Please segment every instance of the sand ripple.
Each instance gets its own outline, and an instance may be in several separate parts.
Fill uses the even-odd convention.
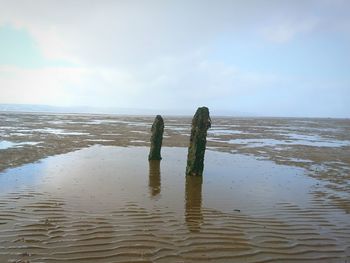
[[[151,209],[143,207],[139,204],[130,202],[112,211],[97,214],[69,209],[64,199],[47,194],[24,191],[7,194],[0,200],[0,230],[0,262],[145,262],[207,262],[211,260],[216,262],[345,262],[349,253],[350,228],[344,229],[328,221],[325,215],[330,207],[321,206],[307,211],[289,203],[279,203],[279,220],[267,217],[252,217],[239,212],[225,213],[213,209],[201,208],[186,209],[184,218],[172,211],[155,207]]]
[[[125,148],[106,146],[102,147],[96,146],[63,155],[51,157],[39,163],[25,166],[0,174],[8,192],[0,192],[0,263],[11,262],[51,263],[60,262],[219,262],[227,263],[236,262],[260,263],[269,262],[350,262],[350,223],[348,211],[334,204],[334,200],[323,197],[327,194],[333,194],[315,179],[309,178],[302,174],[303,170],[275,164],[250,157],[207,151],[205,177],[185,177],[181,164],[185,163],[186,149],[178,148],[164,148],[162,164],[149,164],[147,158],[148,148],[136,147]]]

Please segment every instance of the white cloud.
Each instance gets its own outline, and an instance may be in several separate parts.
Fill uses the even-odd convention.
[[[69,68],[56,68],[34,69],[25,69],[16,67],[0,66],[0,73],[1,99],[1,103],[21,103],[54,104],[61,104],[70,100],[69,93],[69,88],[79,85],[83,76],[87,73],[85,69]]]
[[[151,108],[182,107],[193,108],[193,105],[211,104],[222,107],[232,107],[241,96],[248,96],[259,91],[278,89],[283,79],[272,72],[268,73],[254,72],[237,67],[234,61],[217,61],[210,53],[215,42],[223,36],[233,39],[245,34],[255,41],[266,40],[275,43],[285,43],[305,34],[319,34],[327,30],[331,32],[347,27],[350,2],[338,0],[335,5],[330,0],[288,1],[273,0],[265,1],[256,0],[242,1],[182,0],[174,1],[152,0],[145,1],[81,0],[0,0],[0,25],[10,24],[28,31],[46,58],[70,61],[76,63],[76,67],[31,69],[0,67],[1,102],[31,103]],[[248,62],[255,63],[252,56]]]
[[[163,109],[176,107],[191,108],[195,105],[205,104],[209,105],[218,100],[229,103],[242,94],[248,94],[256,89],[265,89],[271,84],[280,80],[276,77],[264,74],[248,73],[224,64],[207,61],[203,55],[189,54],[190,55],[159,58],[139,67],[128,70],[115,67],[83,68],[58,68],[26,69],[14,67],[0,67],[0,87],[6,87],[2,92],[2,103],[30,103],[62,105],[86,105],[104,107],[124,107],[159,108]]]
[[[176,1],[161,1],[157,0],[141,1],[118,1],[104,0],[100,1],[82,0],[69,1],[43,0],[30,1],[20,0],[0,0],[0,24],[9,23],[28,30],[34,38],[45,56],[49,58],[58,58],[90,65],[109,66],[142,63],[159,56],[178,55],[210,45],[212,41],[223,34],[234,34],[238,32],[263,34],[271,40],[279,42],[288,41],[298,34],[311,32],[319,25],[342,23],[348,16],[343,11],[337,18],[332,14],[344,9],[349,11],[349,5],[345,3],[332,6],[326,1],[321,2],[316,0],[304,1],[280,1],[276,0],[264,1],[257,0],[247,1],[236,1],[224,0],[217,2],[208,0]]]

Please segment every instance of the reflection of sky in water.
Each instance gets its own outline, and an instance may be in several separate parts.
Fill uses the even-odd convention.
[[[337,147],[348,146],[350,145],[350,141],[331,140],[327,140],[320,138],[318,141],[316,136],[308,136],[304,135],[296,136],[291,135],[289,140],[266,139],[258,139],[260,138],[255,139],[251,138],[247,139],[235,139],[229,140],[229,144],[246,144],[246,147],[259,147],[283,145],[301,145],[317,147]]]
[[[321,132],[333,133],[337,133],[342,132],[342,128],[333,128],[317,127],[313,127],[301,126],[303,127],[297,126],[290,126],[292,127],[287,127],[284,129],[279,130],[287,133],[295,131],[301,131],[314,132],[318,132],[323,133]],[[278,131],[277,128],[276,130],[272,130],[274,131]]]
[[[227,153],[210,152],[211,158],[215,161],[215,165],[208,163],[205,167],[207,186],[204,187],[207,189],[207,195],[211,197],[207,199],[207,204],[213,206],[230,205],[242,210],[270,206],[277,202],[294,202],[303,205],[308,198],[308,189],[316,180],[303,176],[303,169],[295,168],[290,166],[276,165],[273,161],[259,160],[253,157],[237,154],[231,155]],[[217,194],[221,197],[216,198]]]
[[[115,140],[107,139],[87,139],[84,141],[98,142],[110,142]]]
[[[127,122],[129,126],[136,126],[147,127],[151,127],[152,125],[152,124],[141,122]]]
[[[42,178],[47,175],[43,171],[45,168],[45,162],[39,164],[35,164],[23,165],[23,166],[6,170],[0,173],[0,194],[4,194],[8,192],[12,192],[17,191],[25,187],[36,185],[42,181]]]
[[[34,132],[48,133],[60,135],[87,135],[90,133],[83,132],[79,132],[67,131],[62,129],[50,128],[45,128],[41,129],[36,129],[30,130]]]
[[[166,126],[165,129],[167,130],[182,131],[189,131],[191,128],[190,127],[186,127],[172,126]]]
[[[80,122],[75,122],[67,120],[55,120],[53,121],[49,121],[49,123],[57,125],[66,124],[78,123]]]
[[[335,139],[325,138],[319,135],[304,134],[294,133],[287,129],[272,129],[267,132],[272,132],[279,136],[283,136],[285,139],[265,138],[247,138],[226,140],[219,137],[225,135],[245,134],[249,134],[244,131],[238,130],[220,129],[216,127],[209,130],[207,139],[208,141],[217,142],[223,143],[236,144],[251,148],[258,147],[274,147],[280,145],[301,145],[317,147],[337,147],[350,146],[350,140],[339,140]],[[258,128],[261,128],[265,126],[255,126]],[[259,135],[264,134],[259,132]]]
[[[69,131],[62,129],[54,128],[50,128],[46,127],[48,128],[30,129],[15,129],[12,133],[11,131],[11,135],[26,135],[38,132],[41,133],[45,133],[61,135],[87,135],[90,133],[84,132]]]
[[[112,123],[120,123],[127,124],[130,122],[119,120],[111,120],[105,119],[101,119],[99,120],[94,120],[85,122],[85,123],[90,124],[102,124],[107,123],[105,124]]]
[[[99,120],[92,120],[85,123],[90,124],[105,124],[114,123],[125,124],[131,126],[137,126],[146,127],[150,127],[151,125],[150,123],[146,123],[142,121],[133,121],[117,120],[101,119]]]
[[[149,147],[128,147],[94,146],[85,149],[61,155],[49,157],[41,162],[27,165],[0,173],[0,182],[2,191],[12,191],[23,185],[32,185],[37,191],[46,192],[54,192],[56,196],[62,196],[74,207],[87,210],[112,209],[118,204],[129,202],[137,202],[145,206],[152,207],[154,199],[149,196],[149,170],[147,157],[149,151]],[[276,202],[288,201],[303,205],[308,201],[309,190],[315,179],[303,176],[303,169],[287,166],[277,165],[271,161],[259,160],[253,157],[236,154],[231,154],[207,150],[205,160],[205,169],[203,179],[202,202],[204,206],[212,208],[230,211],[238,209],[254,212],[260,209],[272,209]],[[187,152],[187,148],[169,147],[163,147],[162,151],[161,172],[161,186],[157,200],[157,205],[174,208],[176,212],[184,208],[185,184],[185,171]],[[36,185],[39,181],[41,185]]]
[[[6,149],[14,147],[22,146],[27,145],[36,145],[40,143],[41,142],[21,142],[17,143],[9,141],[0,141],[0,150],[2,149]]]
[[[11,136],[28,136],[28,134],[27,133],[19,132],[11,132]]]
[[[236,124],[222,124],[218,125],[212,125],[213,130],[214,129],[216,128],[221,129],[221,128],[225,129],[227,127],[235,128],[236,127],[243,127],[242,125]]]
[[[13,147],[17,144],[14,143],[9,141],[0,141],[0,149],[5,149]]]
[[[288,161],[299,163],[313,163],[313,161],[311,160],[296,158],[288,158]]]
[[[244,132],[237,130],[233,130],[217,129],[211,129],[206,133],[216,135],[224,135],[237,134],[241,134]]]

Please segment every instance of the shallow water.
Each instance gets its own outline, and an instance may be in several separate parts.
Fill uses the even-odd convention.
[[[232,139],[227,143],[234,144],[242,144],[247,146],[245,147],[263,147],[267,146],[271,147],[281,145],[299,145],[317,147],[337,147],[350,146],[350,141],[329,140],[325,140],[321,138],[314,136],[306,136],[295,134],[289,134],[290,139],[286,140],[268,139]],[[219,142],[220,140],[214,138],[211,140]]]
[[[42,129],[37,129],[29,130],[32,134],[33,132],[46,133],[50,133],[58,135],[85,135],[89,133],[81,132],[73,132],[67,131],[60,129],[48,128],[44,128]]]
[[[243,132],[238,130],[234,130],[220,129],[211,129],[213,130],[208,130],[208,134],[211,135],[223,135],[238,134],[242,134]]]
[[[350,216],[314,193],[323,191],[324,184],[318,180],[305,176],[305,169],[283,165],[249,156],[211,151],[206,152],[204,177],[184,177],[187,149],[179,147],[164,147],[162,151],[163,161],[147,162],[148,147],[136,147],[94,146],[70,153],[49,157],[38,163],[29,164],[0,173],[0,262],[63,262],[208,262],[332,262],[344,262],[350,257]]]
[[[182,117],[164,117],[165,123],[163,145],[178,148],[164,148],[162,163],[147,165],[148,148],[89,147],[98,144],[109,146],[149,146],[150,130],[154,117],[140,116],[128,116],[0,113],[0,140],[18,143],[33,142],[0,150],[0,180],[0,252],[0,262],[15,258],[20,262],[62,262],[133,262],[141,260],[145,262],[206,262],[210,260],[217,262],[338,262],[349,261],[350,169],[350,120],[342,119],[246,118],[212,118],[212,127],[208,132],[206,163],[203,181],[185,178],[183,174],[186,155],[185,149],[188,145],[192,118]],[[242,140],[242,144],[231,144],[230,140]],[[120,162],[133,163],[124,167]],[[134,156],[139,160],[135,166]]]
[[[19,142],[19,143],[3,140],[4,141],[0,141],[0,150],[8,149],[9,148],[21,146],[26,145],[36,145],[40,143],[38,142]]]

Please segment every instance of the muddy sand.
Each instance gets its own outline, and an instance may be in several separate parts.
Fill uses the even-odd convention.
[[[190,131],[190,118],[164,116],[165,127],[161,162],[147,162],[150,128],[154,117],[92,115],[22,114],[2,113],[0,120],[0,262],[231,262],[350,262],[350,120],[330,119],[254,118],[212,118],[213,124],[209,131],[203,178],[185,178],[186,157]]]

